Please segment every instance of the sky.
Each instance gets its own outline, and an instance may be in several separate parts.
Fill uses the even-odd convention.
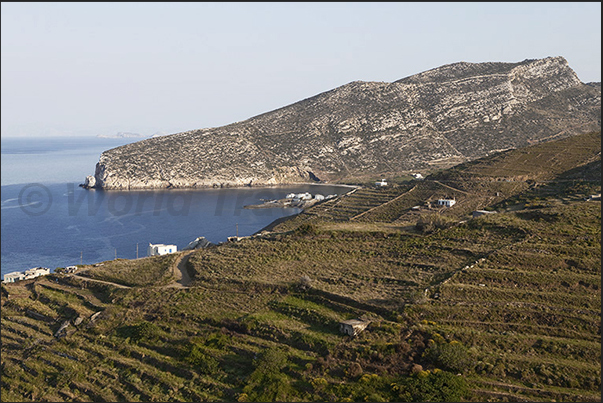
[[[1,2],[1,136],[94,136],[130,132],[150,136],[225,125],[268,112],[354,81],[390,82],[447,64],[458,62],[516,62],[553,56],[564,56],[583,82],[601,81],[601,2],[410,3],[406,2],[215,3],[209,2],[176,3],[158,2],[36,3]]]

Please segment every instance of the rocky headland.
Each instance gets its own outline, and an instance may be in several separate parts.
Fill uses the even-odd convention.
[[[86,178],[85,187],[125,190],[131,189],[260,186],[306,182],[334,182],[367,175],[378,177],[390,174],[450,166],[500,151],[597,130],[601,127],[601,83],[582,83],[562,56],[514,63],[456,63],[443,66],[392,82],[353,82],[282,108],[222,127],[201,129],[147,139],[102,152],[94,174]]]

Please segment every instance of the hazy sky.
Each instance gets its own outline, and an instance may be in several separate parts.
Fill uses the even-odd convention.
[[[225,3],[22,3],[2,2],[1,7],[1,135],[5,136],[114,134],[121,131],[150,135],[157,132],[172,133],[233,123],[285,106],[356,80],[389,82],[446,64],[457,62],[513,62],[551,56],[564,56],[583,82],[601,81],[601,2],[523,3]]]

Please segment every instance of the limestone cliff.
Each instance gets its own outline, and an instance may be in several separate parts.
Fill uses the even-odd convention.
[[[282,108],[243,121],[220,127],[202,129],[147,139],[103,152],[96,167],[94,186],[109,189],[262,185],[317,181],[333,181],[365,175],[379,176],[429,168],[437,164],[447,166],[484,156],[494,151],[518,147],[600,129],[601,86],[582,83],[563,57],[552,57],[515,63],[456,63],[440,67],[393,82],[353,82]]]

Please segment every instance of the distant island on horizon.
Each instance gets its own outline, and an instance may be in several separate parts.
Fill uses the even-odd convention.
[[[103,134],[99,134],[95,136],[98,138],[109,138],[113,139],[130,138],[145,138],[150,137],[152,136],[148,136],[137,133],[127,132],[118,132],[118,133],[111,135]]]

